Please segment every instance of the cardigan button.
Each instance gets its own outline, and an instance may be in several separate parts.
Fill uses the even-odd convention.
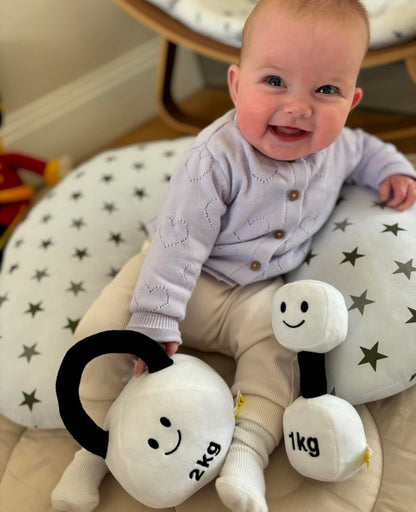
[[[261,266],[261,263],[259,261],[255,260],[250,263],[249,267],[252,271],[256,271],[260,270]]]
[[[294,201],[298,199],[300,195],[299,191],[295,189],[288,192],[288,198],[290,201]]]
[[[275,231],[274,236],[275,239],[283,239],[285,235],[285,232],[286,231],[278,229],[280,230]]]

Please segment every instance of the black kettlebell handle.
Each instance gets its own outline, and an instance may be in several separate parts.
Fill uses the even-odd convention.
[[[113,353],[121,353],[132,354],[143,360],[147,365],[149,373],[153,373],[168,367],[173,364],[173,360],[169,358],[163,348],[158,343],[146,336],[137,332],[128,330],[111,330],[95,334],[80,341],[68,350],[62,362],[57,375],[56,390],[61,417],[67,429],[78,443],[92,453],[105,458],[107,453],[109,436],[108,432],[100,428],[88,415],[82,406],[79,394],[79,387],[83,370],[90,361],[101,355]]]

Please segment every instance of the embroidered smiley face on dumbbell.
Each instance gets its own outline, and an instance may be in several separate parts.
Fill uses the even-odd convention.
[[[304,325],[306,320],[305,318],[298,320],[296,317],[296,311],[293,311],[292,314],[295,318],[295,323],[290,323],[290,321],[283,319],[283,324],[290,328],[296,329]],[[300,312],[304,314],[308,312],[309,306],[308,302],[306,300],[302,300],[299,307]],[[289,313],[287,310],[287,305],[285,301],[282,301],[280,305],[280,310],[283,316],[287,313],[289,317]],[[296,306],[292,309],[297,310]]]
[[[295,352],[306,351],[322,353],[329,351],[340,343],[346,336],[348,321],[348,313],[343,296],[338,290],[324,282],[312,280],[303,280],[284,285],[274,295],[272,306],[272,319],[273,327],[277,340],[284,346]]]

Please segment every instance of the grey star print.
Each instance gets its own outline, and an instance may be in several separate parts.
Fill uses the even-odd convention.
[[[23,352],[24,353],[20,354],[19,358],[26,358],[28,363],[30,363],[32,357],[37,355],[41,355],[41,353],[36,350],[37,343],[36,343],[31,346],[29,346],[23,345]]]
[[[411,277],[411,273],[416,271],[416,267],[413,266],[413,259],[411,259],[406,262],[395,261],[396,264],[398,268],[392,273],[395,274],[404,274],[410,281]]]
[[[364,316],[364,310],[366,306],[375,302],[374,300],[367,299],[367,296],[368,290],[366,290],[359,296],[350,295],[351,299],[353,300],[353,304],[350,306],[349,310],[358,309],[362,316],[363,314]]]

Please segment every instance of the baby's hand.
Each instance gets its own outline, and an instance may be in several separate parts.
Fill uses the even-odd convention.
[[[386,202],[387,206],[402,211],[411,207],[416,202],[416,180],[406,175],[397,174],[390,176],[382,181],[380,185],[380,198],[382,202]]]
[[[170,357],[177,352],[179,346],[179,342],[165,342],[167,343],[162,343],[168,356]],[[138,359],[134,374],[135,377],[139,377],[145,370],[146,368],[146,364],[143,360],[139,359]]]

